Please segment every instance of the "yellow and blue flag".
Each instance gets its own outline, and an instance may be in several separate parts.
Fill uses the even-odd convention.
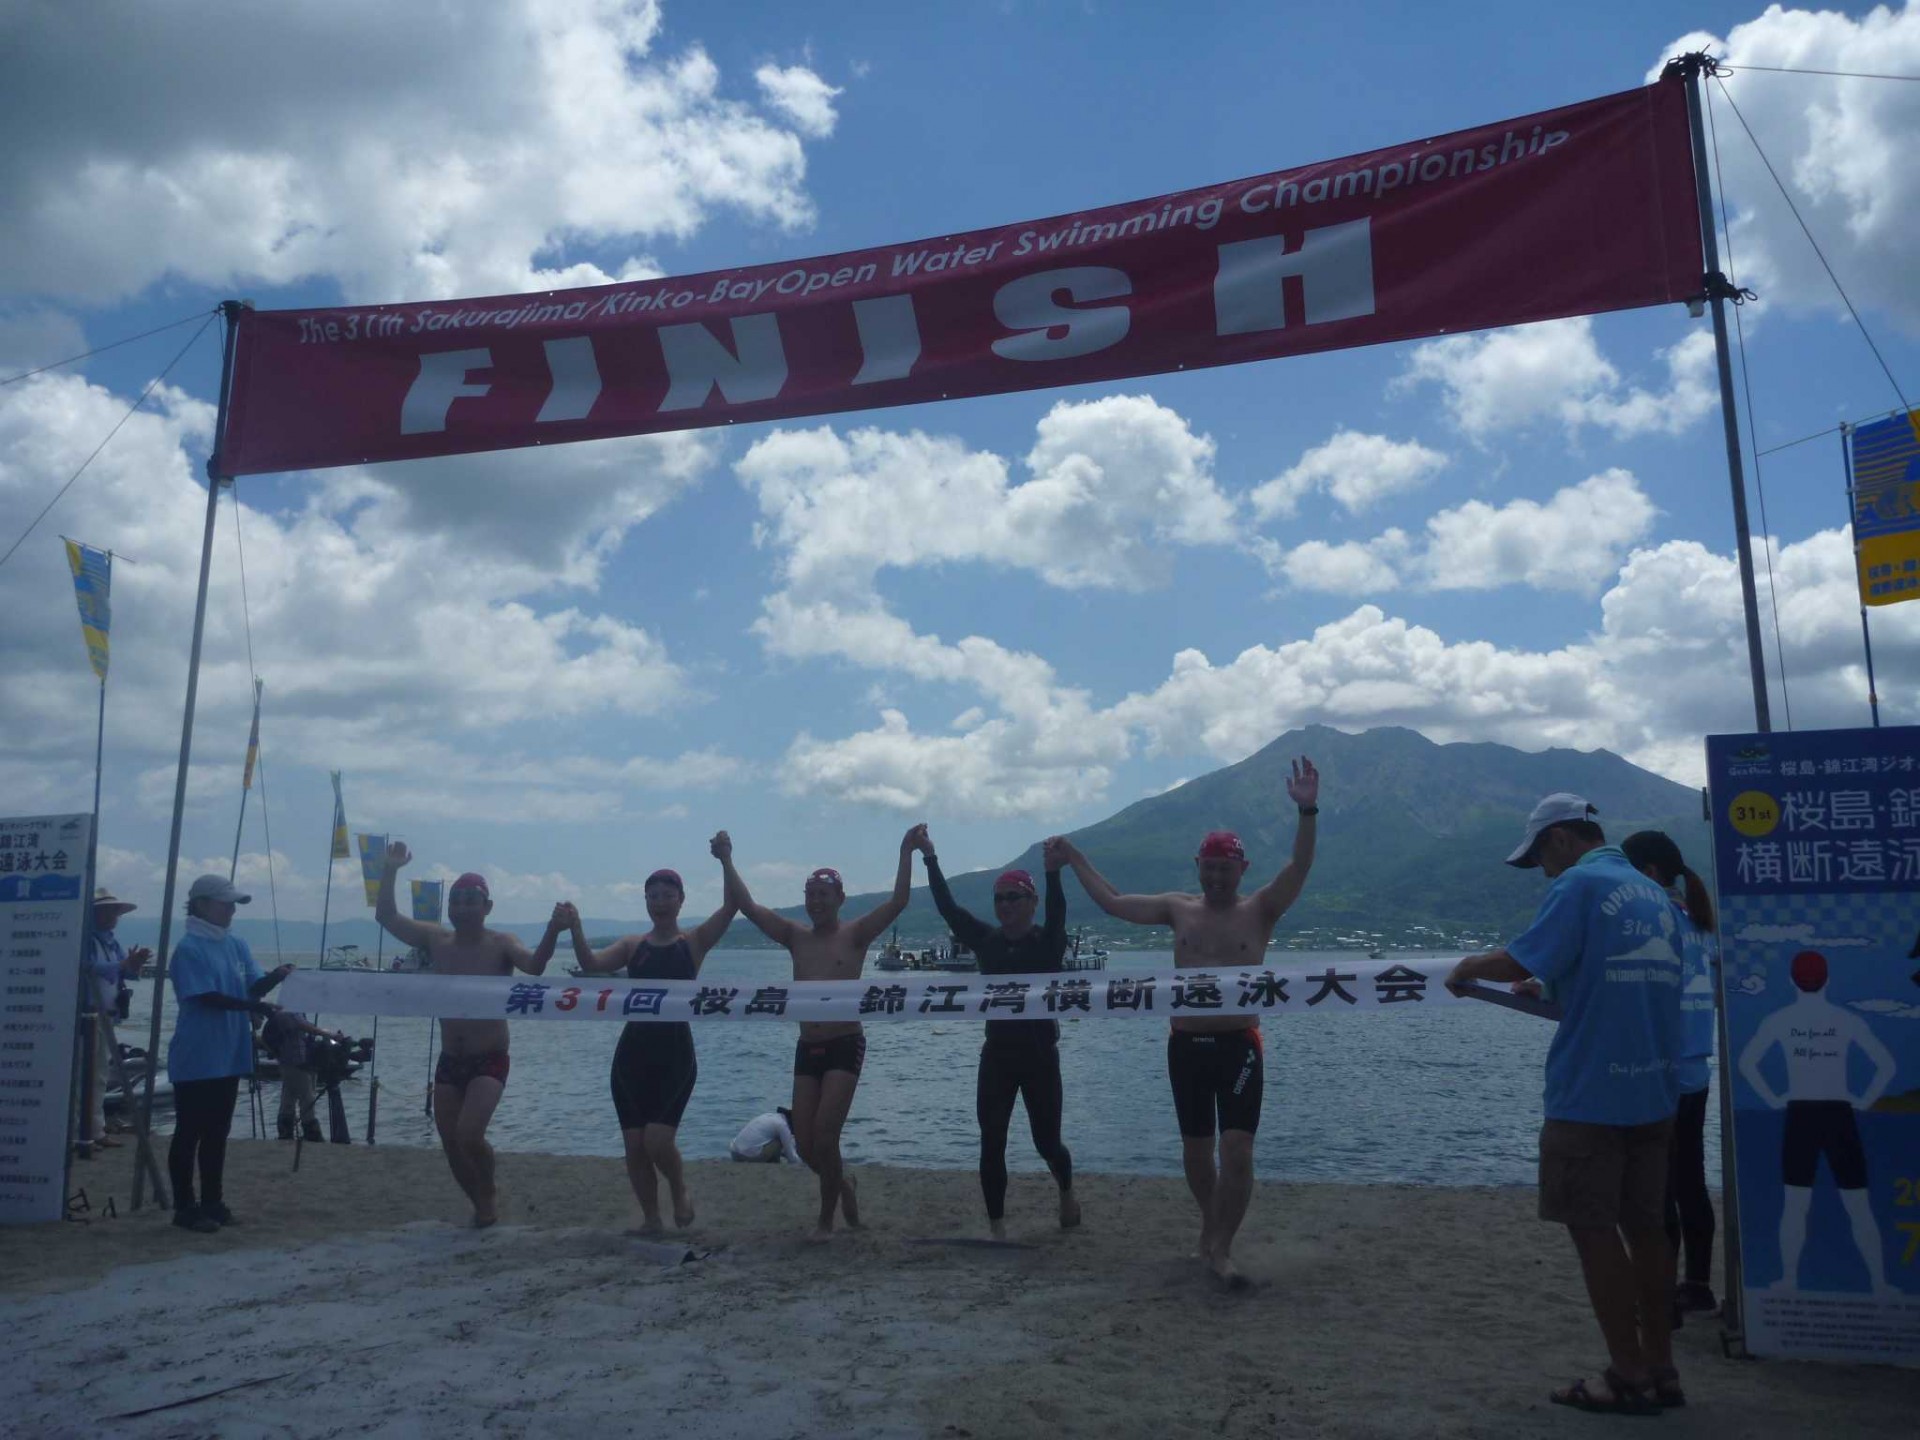
[[[335,797],[330,854],[330,860],[349,858],[351,853],[341,785],[342,772],[330,772]]]
[[[84,637],[91,665],[98,679],[104,684],[109,669],[110,595],[111,555],[67,539],[65,543],[73,577]]]
[[[243,791],[250,790],[257,762],[259,747],[261,694],[262,682],[256,680],[256,693],[250,735],[246,753],[243,777]]]
[[[388,840],[386,835],[358,834],[356,838],[360,856],[367,905],[371,908],[377,905],[379,887]]]
[[[443,882],[438,880],[416,880],[411,881],[412,901],[412,916],[414,920],[425,923],[439,923],[442,915]]]

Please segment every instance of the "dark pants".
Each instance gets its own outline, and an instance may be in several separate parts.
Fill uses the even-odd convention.
[[[1673,1132],[1666,1209],[1666,1234],[1677,1251],[1684,1247],[1684,1277],[1690,1283],[1708,1284],[1711,1280],[1715,1218],[1704,1169],[1704,1128],[1709,1090],[1681,1094]]]
[[[228,1076],[215,1079],[174,1082],[175,1126],[167,1160],[176,1209],[194,1209],[194,1172],[197,1164],[200,1181],[200,1204],[223,1204],[223,1174],[228,1136],[236,1106],[240,1076]]]
[[[976,1090],[976,1115],[981,1134],[980,1179],[989,1220],[1002,1220],[1008,1181],[1005,1152],[1015,1099],[1024,1099],[1033,1142],[1063,1191],[1072,1187],[1072,1159],[1061,1138],[1063,1095],[1058,1052],[1054,1043],[988,1041],[981,1051]]]

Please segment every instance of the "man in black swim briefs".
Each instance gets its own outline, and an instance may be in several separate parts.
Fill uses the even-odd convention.
[[[494,1152],[484,1136],[502,1096],[509,1070],[507,1023],[503,1020],[446,1020],[441,1021],[442,1051],[434,1073],[433,1104],[436,1124],[451,1172],[473,1205],[473,1226],[483,1229],[498,1220]],[[462,875],[449,887],[447,910],[451,928],[419,922],[399,914],[394,895],[396,872],[412,859],[408,846],[396,840],[387,847],[375,908],[377,922],[405,946],[425,948],[434,974],[504,975],[516,970],[537,976],[545,971],[561,932],[558,919],[551,920],[540,943],[531,953],[515,935],[484,927],[493,905],[485,878],[471,872]]]
[[[865,1035],[859,1022],[802,1022],[795,1057],[791,1124],[800,1156],[819,1177],[820,1207],[812,1241],[829,1239],[837,1207],[850,1227],[859,1224],[856,1186],[844,1170],[838,1144],[865,1059]],[[924,825],[912,827],[902,839],[893,893],[877,907],[851,923],[842,924],[839,915],[846,893],[838,871],[818,868],[807,879],[804,895],[809,925],[802,926],[755,902],[732,864],[730,842],[716,848],[726,877],[728,899],[760,930],[791,953],[795,981],[853,979],[862,973],[866,951],[905,908],[910,895],[911,855],[926,831]]]

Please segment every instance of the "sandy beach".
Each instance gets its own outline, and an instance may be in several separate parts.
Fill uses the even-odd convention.
[[[1196,1225],[1183,1183],[1166,1178],[1082,1176],[1083,1229],[1060,1232],[1045,1179],[1015,1176],[1008,1209],[1014,1246],[969,1244],[984,1233],[975,1177],[969,1173],[860,1167],[865,1229],[816,1248],[802,1242],[813,1180],[797,1168],[702,1162],[689,1167],[699,1217],[689,1233],[655,1245],[624,1233],[639,1218],[616,1160],[502,1154],[503,1224],[475,1233],[436,1153],[394,1148],[308,1146],[296,1177],[289,1145],[238,1141],[230,1154],[228,1201],[243,1224],[213,1237],[173,1229],[156,1209],[126,1215],[127,1151],[76,1174],[98,1213],[112,1194],[119,1217],[0,1233],[0,1319],[12,1356],[0,1386],[10,1435],[432,1436],[663,1433],[694,1437],[1131,1435],[1497,1436],[1592,1435],[1619,1423],[1549,1407],[1546,1390],[1595,1368],[1601,1351],[1564,1234],[1533,1219],[1531,1190],[1262,1184],[1238,1256],[1258,1287],[1244,1296],[1220,1293],[1190,1258]],[[1662,1416],[1660,1434],[1774,1436],[1906,1433],[1920,1380],[1906,1370],[1723,1360],[1717,1326],[1697,1321],[1678,1337],[1691,1408]]]

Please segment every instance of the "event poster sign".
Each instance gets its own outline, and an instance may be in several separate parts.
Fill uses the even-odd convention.
[[[1855,428],[1851,435],[1854,494],[1854,531],[1863,604],[1879,606],[1920,598],[1920,410]]]
[[[1708,737],[1707,751],[1720,915],[1747,1346],[1757,1355],[1920,1364],[1920,957],[1920,726]]]
[[[85,884],[91,816],[82,814],[0,819],[0,1224],[57,1221],[63,1217],[84,923]]]

